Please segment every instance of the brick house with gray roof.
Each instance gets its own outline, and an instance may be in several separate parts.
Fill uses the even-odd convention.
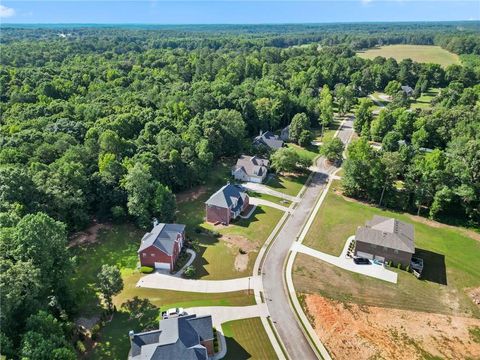
[[[141,266],[146,266],[173,271],[176,262],[184,243],[185,237],[185,225],[181,224],[167,224],[161,223],[156,225],[155,225],[151,232],[145,234],[142,239],[138,252]]]
[[[216,192],[205,202],[206,208],[206,221],[213,223],[221,223],[226,225],[230,224],[231,220],[236,218],[249,206],[249,198],[245,189],[239,185],[236,185],[228,183]]]
[[[412,256],[415,252],[414,235],[414,230],[413,225],[391,218],[375,215],[372,220],[366,222],[364,226],[358,227],[355,237],[355,248],[354,255],[371,259],[377,259],[381,261],[391,261],[395,264],[401,263],[405,267],[410,265]]]
[[[195,314],[163,319],[160,321],[158,330],[149,331],[135,334],[132,330],[129,334],[131,346],[128,358],[130,360],[150,360],[171,359],[194,360],[206,360],[214,353],[213,343],[214,335],[211,315],[197,316]]]

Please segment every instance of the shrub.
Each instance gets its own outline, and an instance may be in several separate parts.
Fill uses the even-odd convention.
[[[141,272],[147,274],[152,273],[154,270],[154,268],[149,266],[142,266],[140,269]]]
[[[246,254],[246,251],[241,248],[239,248],[239,253],[242,254]]]
[[[76,343],[76,349],[77,349],[79,353],[83,354],[87,351],[86,350],[84,343],[81,341],[79,339]]]
[[[121,206],[115,206],[111,208],[111,211],[112,217],[115,222],[119,222],[123,220],[126,216],[126,214],[125,209]]]
[[[398,269],[401,269],[402,268],[402,264],[400,263],[398,263],[397,266]]]
[[[195,266],[191,265],[187,267],[184,273],[185,277],[190,278],[194,276],[195,276],[196,272]]]
[[[92,327],[91,332],[91,336],[92,340],[96,340],[98,339],[98,335],[100,331],[100,325],[98,324],[96,324]]]
[[[407,265],[405,270],[408,272],[410,272],[410,267],[411,266]]]

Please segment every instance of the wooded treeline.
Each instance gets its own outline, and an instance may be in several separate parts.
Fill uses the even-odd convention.
[[[328,125],[326,97],[332,93],[340,112],[350,111],[357,98],[385,88],[392,80],[418,88],[420,92],[431,87],[444,87],[433,112],[409,113],[402,108],[408,103],[396,94],[392,107],[373,120],[366,103],[355,127],[363,138],[384,142],[384,151],[375,153],[361,140],[348,151],[353,161],[346,165],[345,187],[352,195],[377,202],[382,193],[385,205],[398,206],[392,199],[400,193],[393,189],[396,180],[405,180],[404,208],[410,210],[417,205],[429,207],[432,216],[456,212],[455,216],[478,225],[479,187],[479,114],[478,109],[480,66],[472,57],[466,66],[452,65],[445,69],[436,65],[386,59],[364,60],[354,55],[359,41],[412,42],[460,39],[459,52],[478,53],[478,36],[473,38],[471,26],[460,31],[450,24],[424,25],[407,24],[378,27],[379,34],[368,34],[368,28],[356,31],[356,25],[325,27],[325,34],[314,27],[286,27],[283,33],[280,27],[243,27],[236,33],[226,29],[189,31],[182,29],[164,31],[104,28],[70,29],[2,29],[0,84],[0,239],[2,350],[8,357],[36,359],[69,359],[75,356],[68,340],[73,333],[68,321],[75,312],[75,301],[68,284],[73,263],[65,249],[67,233],[85,227],[91,219],[133,220],[147,228],[154,216],[162,221],[172,221],[175,213],[174,193],[201,183],[219,158],[249,151],[252,137],[260,130],[279,130],[297,116],[299,142],[307,119],[311,126]],[[290,46],[319,40],[322,45]],[[445,30],[445,35],[434,36],[440,28]],[[401,167],[394,171],[388,160]],[[425,154],[420,148],[436,149]],[[357,153],[360,163],[353,163]]]

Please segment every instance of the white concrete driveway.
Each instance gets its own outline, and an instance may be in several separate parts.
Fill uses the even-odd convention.
[[[242,186],[249,190],[274,196],[288,200],[294,202],[299,202],[301,199],[297,197],[289,195],[283,193],[270,188],[267,186],[262,184],[250,182],[247,182],[242,184]]]
[[[216,306],[198,307],[186,308],[185,311],[189,314],[196,314],[200,316],[207,315],[212,315],[213,323],[215,327],[219,328],[221,324],[229,321],[238,320],[257,317],[268,317],[268,309],[265,303],[261,303],[263,304],[259,304],[248,306]]]
[[[326,262],[346,270],[372,277],[392,283],[397,283],[397,273],[386,269],[383,266],[374,264],[368,265],[358,265],[354,263],[352,258],[347,258],[342,252],[341,256],[337,257],[324,253],[308,247],[297,242],[292,245],[292,250],[309,255]]]
[[[273,202],[258,198],[254,197],[250,197],[249,200],[249,204],[254,205],[262,205],[274,208],[290,213],[293,212],[291,211],[293,210],[288,207],[277,204]]]
[[[143,277],[137,282],[136,287],[181,291],[190,292],[213,293],[218,293],[231,292],[250,289],[253,289],[257,280],[254,276],[228,280],[196,280],[180,278],[169,275],[158,273],[153,273]]]

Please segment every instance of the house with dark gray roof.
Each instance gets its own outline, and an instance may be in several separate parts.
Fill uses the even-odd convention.
[[[375,215],[372,220],[367,221],[364,226],[358,227],[355,237],[355,256],[384,261],[390,261],[396,264],[400,263],[404,266],[409,266],[411,261],[412,256],[415,252],[414,233],[413,225],[391,218]]]
[[[161,223],[154,226],[154,228],[143,236],[138,252],[141,266],[146,266],[173,271],[177,259],[183,246],[185,238],[185,225],[181,224],[167,224]]]
[[[268,131],[264,132],[260,131],[260,134],[256,137],[254,138],[253,145],[259,147],[266,147],[271,150],[277,150],[284,146],[284,141],[280,139],[281,138],[273,133],[274,132]]]
[[[227,225],[232,221],[230,220],[237,218],[249,205],[249,198],[245,189],[241,186],[228,183],[216,192],[205,202],[206,208],[206,221],[213,223],[221,223]]]
[[[255,156],[241,155],[237,161],[236,165],[232,169],[232,174],[236,180],[244,181],[248,181],[258,183],[262,183],[266,176],[268,171],[269,161]]]
[[[151,331],[139,333],[135,333],[132,331],[129,333],[131,348],[128,356],[129,360],[150,360],[171,359],[194,360],[206,360],[214,353],[213,342],[214,336],[211,316],[197,316],[193,314],[164,319],[160,320],[159,329]]]
[[[414,89],[407,85],[403,85],[405,86],[401,86],[401,89],[408,97],[413,95],[414,91]]]
[[[285,141],[285,142],[290,140],[290,134],[289,136],[290,130],[290,125],[288,125],[281,130],[280,137],[281,140]]]

